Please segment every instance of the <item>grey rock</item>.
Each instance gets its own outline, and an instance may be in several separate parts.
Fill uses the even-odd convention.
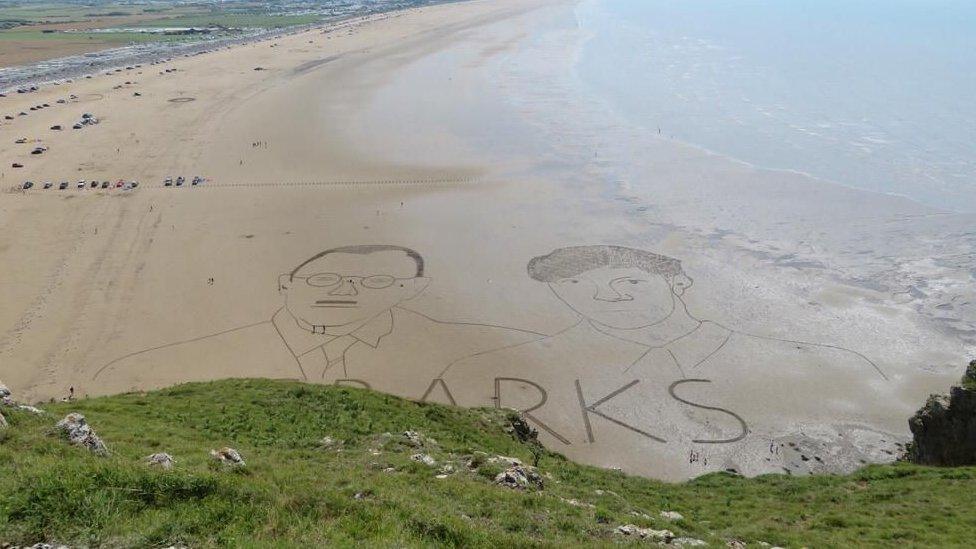
[[[175,465],[176,461],[172,456],[167,453],[155,453],[145,458],[146,463],[151,466],[159,467],[165,470],[172,469]]]
[[[224,447],[218,450],[210,449],[210,457],[222,465],[229,467],[242,467],[246,466],[245,460],[237,450],[229,447]]]
[[[427,466],[432,467],[437,464],[436,460],[428,454],[422,453],[413,454],[410,458],[412,460],[423,464]]]
[[[453,464],[447,463],[449,464],[445,464],[440,468],[439,473],[444,475],[448,475],[453,474],[457,471]]]
[[[18,410],[24,411],[38,415],[43,415],[45,412],[42,410],[33,406],[20,404],[16,406]]]
[[[578,499],[572,498],[568,499],[560,497],[559,499],[565,503],[575,507],[588,508],[592,509],[596,507],[592,504],[591,504],[577,500]]]
[[[673,539],[670,543],[677,546],[686,546],[690,547],[699,546],[706,546],[709,544],[702,540],[694,538],[684,537],[679,537]]]
[[[671,521],[678,521],[683,520],[684,517],[680,513],[672,511],[661,511],[660,514],[661,518]]]
[[[526,489],[530,487],[543,488],[544,484],[543,480],[534,467],[519,465],[514,465],[495,476],[494,482],[499,485],[514,489]]]
[[[500,464],[507,467],[518,467],[523,466],[523,462],[517,458],[499,455],[487,458],[487,463],[492,464]]]
[[[2,413],[0,413],[0,429],[4,429],[8,427],[9,425]]]
[[[644,528],[631,524],[618,526],[614,531],[615,534],[649,540],[670,543],[675,537],[673,533],[669,530],[657,530],[649,528]]]
[[[331,449],[340,447],[342,444],[342,442],[337,440],[330,436],[326,436],[319,440],[319,446],[325,449]]]
[[[436,446],[437,444],[436,440],[429,438],[417,431],[407,430],[402,433],[403,443],[414,448],[422,448],[430,446]]]
[[[95,432],[87,422],[84,416],[79,413],[70,413],[56,425],[60,432],[65,435],[70,443],[75,445],[82,446],[94,454],[102,456],[108,455],[108,449],[102,440]]]

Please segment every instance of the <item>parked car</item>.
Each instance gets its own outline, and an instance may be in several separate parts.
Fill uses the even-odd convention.
[[[44,182],[43,187],[45,189],[50,189],[53,185],[53,183],[49,181],[48,182]]]
[[[12,166],[14,168],[23,168],[23,165],[20,163],[13,163]]]
[[[63,129],[62,125],[54,125],[49,129],[53,130],[58,131],[64,130]]]
[[[108,181],[103,181],[100,188],[105,189],[109,188],[110,184],[110,182]]]
[[[67,181],[62,181],[59,185],[59,190],[66,190],[69,184]]]
[[[29,189],[33,187],[33,183],[31,181],[27,181],[23,183],[22,187],[24,190]]]
[[[79,180],[76,185],[78,189],[84,189],[85,187],[86,181],[84,180]]]
[[[90,187],[94,189],[97,188],[98,188],[99,183],[97,182],[99,181],[93,180],[90,183]]]
[[[182,186],[185,181],[185,179],[183,176],[179,176],[176,180],[176,186]]]
[[[27,138],[23,137],[16,139],[15,142],[17,144],[23,144],[28,142]]]

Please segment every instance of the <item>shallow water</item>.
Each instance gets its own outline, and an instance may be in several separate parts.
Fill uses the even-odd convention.
[[[668,2],[661,0],[584,0],[577,9],[578,23],[587,36],[576,70],[586,89],[612,106],[624,118],[647,129],[764,167],[799,171],[861,189],[903,195],[922,203],[955,211],[976,212],[976,102],[976,3],[950,0],[932,1],[828,0],[788,2],[745,0]]]

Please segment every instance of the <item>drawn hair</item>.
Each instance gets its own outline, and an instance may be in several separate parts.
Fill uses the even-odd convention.
[[[327,255],[337,253],[364,255],[380,252],[389,251],[400,251],[404,253],[416,263],[416,277],[424,277],[424,260],[419,253],[409,248],[393,245],[355,245],[329,249],[318,254],[308,259],[296,267],[289,275],[292,279],[305,266]]]
[[[608,245],[590,245],[559,248],[546,255],[535,257],[529,261],[527,268],[528,274],[532,279],[543,282],[554,282],[562,279],[574,277],[586,271],[603,267],[620,268],[633,267],[652,274],[660,274],[670,280],[679,275],[684,275],[680,260],[666,256],[632,248]]]

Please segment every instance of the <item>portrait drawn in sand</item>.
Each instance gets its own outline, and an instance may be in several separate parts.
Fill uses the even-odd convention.
[[[882,424],[890,385],[884,372],[863,355],[840,347],[750,335],[692,315],[682,298],[694,284],[677,259],[637,249],[604,245],[561,248],[528,262],[528,276],[548,286],[554,296],[580,316],[578,322],[552,336],[463,359],[449,367],[440,378],[458,405],[507,407],[525,411],[548,446],[583,461],[666,478],[687,478],[711,470],[733,469],[744,474],[852,469],[866,461],[882,459],[881,448],[897,438],[871,427]]]
[[[358,245],[330,249],[314,255],[278,278],[277,287],[285,303],[270,319],[242,327],[129,354],[102,367],[93,378],[103,392],[163,387],[183,382],[238,377],[261,377],[360,386],[412,398],[445,388],[430,386],[444,368],[461,357],[541,337],[538,333],[489,325],[442,322],[400,306],[425,290],[430,280],[425,275],[425,259],[413,249],[392,245]],[[185,365],[196,365],[188,375]]]
[[[284,305],[268,320],[226,331],[131,353],[100,368],[94,380],[103,392],[164,387],[178,383],[236,377],[266,377],[360,386],[414,399],[466,406],[490,406],[522,409],[550,447],[586,462],[664,478],[687,478],[712,470],[732,469],[747,474],[852,469],[864,462],[884,459],[877,452],[896,437],[873,428],[893,413],[886,408],[890,386],[884,372],[863,355],[841,347],[751,335],[693,316],[682,297],[694,284],[677,259],[637,249],[605,245],[561,248],[528,262],[528,274],[580,317],[574,324],[550,335],[486,324],[442,322],[402,306],[428,287],[423,256],[411,249],[392,245],[361,245],[329,249],[304,261],[277,280]]]

